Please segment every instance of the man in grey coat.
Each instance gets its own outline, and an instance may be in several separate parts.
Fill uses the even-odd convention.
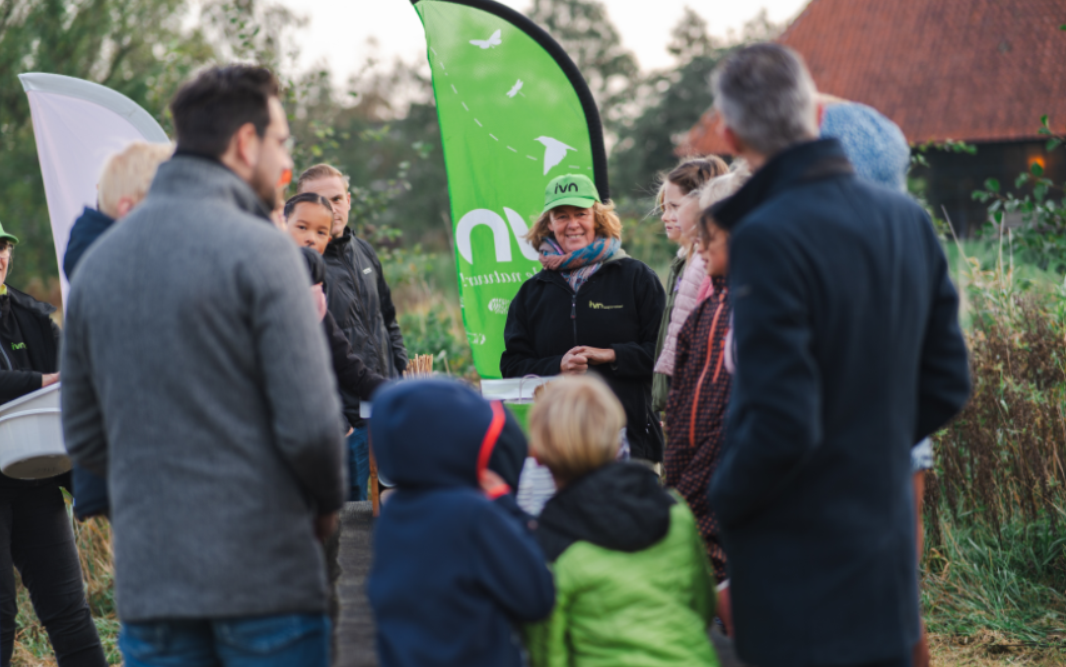
[[[69,295],[63,356],[63,421],[67,448],[76,463],[107,478],[112,499],[117,606],[124,627],[120,644],[127,667],[188,664],[329,665],[327,586],[320,540],[333,532],[346,489],[341,412],[325,340],[311,300],[306,268],[293,242],[268,222],[279,177],[292,166],[287,147],[289,132],[273,74],[256,66],[234,66],[209,69],[182,87],[171,104],[178,140],[175,157],[161,166],[144,203],[90,249],[80,265]]]

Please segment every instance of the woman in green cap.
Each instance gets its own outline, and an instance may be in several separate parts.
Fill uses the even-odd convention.
[[[610,202],[604,205],[593,182],[584,175],[567,174],[551,181],[546,188],[544,209],[526,238],[538,251],[543,270],[526,281],[510,305],[505,330],[505,348],[500,364],[503,377],[546,376],[595,372],[604,379],[622,403],[627,417],[626,435],[632,458],[655,464],[662,461],[663,437],[659,421],[651,408],[651,386],[656,342],[666,297],[657,275],[645,264],[628,256],[621,247],[621,223]]]
[[[9,665],[13,651],[17,610],[14,569],[18,570],[29,591],[35,612],[47,629],[59,666],[103,666],[107,664],[84,593],[81,569],[66,504],[59,486],[71,487],[68,474],[41,480],[19,480],[0,474],[0,664]],[[6,285],[13,249],[19,240],[0,226],[0,403],[5,403],[58,382],[59,329],[50,316],[56,309]]]

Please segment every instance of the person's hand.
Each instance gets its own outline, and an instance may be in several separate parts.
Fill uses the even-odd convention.
[[[718,601],[716,609],[716,614],[723,624],[727,635],[732,637],[734,634],[733,623],[731,611],[731,600],[730,587],[726,581],[725,586],[718,591]]]
[[[927,635],[923,622],[921,630],[921,636],[919,641],[914,647],[912,651],[912,667],[930,667],[930,656]]]
[[[314,522],[314,530],[316,538],[321,542],[324,543],[337,531],[339,523],[338,512],[334,512],[316,516]]]
[[[50,374],[42,374],[42,388],[44,388],[54,384],[58,382],[60,378],[60,373],[54,373]]]
[[[328,309],[327,302],[322,283],[316,283],[311,289],[317,315],[320,322],[324,319]]]
[[[617,359],[615,350],[610,348],[598,348],[582,346],[571,351],[576,352],[587,359],[587,363],[591,365],[598,365],[611,363],[615,363]]]
[[[480,473],[479,482],[481,488],[490,499],[495,499],[510,492],[510,486],[495,472],[487,468]]]
[[[560,364],[561,374],[583,374],[587,372],[589,360],[577,351],[585,349],[581,347],[575,347],[565,354]]]

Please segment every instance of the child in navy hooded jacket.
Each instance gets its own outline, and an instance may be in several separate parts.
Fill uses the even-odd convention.
[[[375,398],[370,434],[379,470],[396,484],[396,491],[383,506],[374,534],[374,556],[367,589],[377,628],[377,648],[381,667],[483,666],[488,667],[520,667],[523,661],[515,624],[547,618],[555,604],[552,576],[522,514],[501,477],[486,470],[497,441],[507,425],[506,411],[500,403],[489,403],[472,390],[456,382],[440,380],[399,381],[380,391]]]

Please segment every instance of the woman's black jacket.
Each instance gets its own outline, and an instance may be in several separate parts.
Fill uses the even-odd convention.
[[[629,256],[606,262],[575,294],[559,272],[542,270],[524,283],[510,305],[504,334],[506,348],[499,363],[504,378],[529,375],[552,376],[560,374],[560,364],[564,354],[577,345],[613,349],[617,356],[616,363],[590,366],[590,371],[601,375],[622,403],[627,417],[627,434],[633,458],[662,461],[663,437],[659,422],[651,407],[651,391],[656,341],[666,298],[660,279],[648,266]]]
[[[10,308],[4,308],[0,303],[0,312],[5,316],[14,318],[22,337],[32,370],[0,370],[0,403],[5,403],[42,388],[42,375],[58,372],[60,330],[50,316],[55,310],[53,306],[39,301],[18,290],[8,287],[7,294],[0,299],[10,299]],[[0,485],[9,486],[35,485],[46,481],[50,483],[60,483],[70,487],[69,476],[65,474],[49,480],[33,481],[16,480],[0,474]],[[6,341],[0,341],[4,345],[11,345]]]

